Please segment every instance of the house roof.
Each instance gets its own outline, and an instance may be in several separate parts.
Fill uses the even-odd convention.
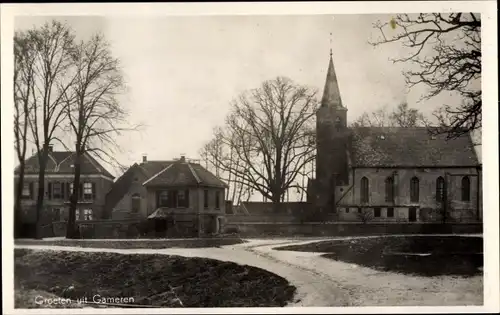
[[[145,162],[144,162],[138,165],[146,172],[146,174],[150,177],[156,174],[172,163],[174,163],[174,161],[164,160],[153,160]]]
[[[226,184],[199,164],[190,162],[184,160],[180,160],[168,164],[160,171],[155,174],[144,183],[145,186],[201,186],[227,188]]]
[[[357,127],[351,129],[350,158],[352,167],[474,167],[479,166],[479,164],[472,140],[469,136],[465,136],[455,139],[447,140],[445,135],[441,135],[431,136],[426,127],[403,128],[399,127]]]
[[[49,152],[46,170],[46,174],[72,174],[74,171],[74,162],[75,152],[69,151],[52,151],[54,152]],[[84,156],[81,167],[81,174],[100,174],[114,179],[113,175],[89,154],[85,153]],[[25,161],[25,174],[38,174],[39,171],[38,154],[35,154]],[[19,171],[19,166],[14,171],[16,175]]]

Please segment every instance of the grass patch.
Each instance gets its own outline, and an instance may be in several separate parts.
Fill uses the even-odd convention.
[[[86,296],[90,302],[97,293],[100,297],[133,298],[129,303],[140,305],[150,305],[162,307],[284,307],[293,297],[296,289],[283,278],[262,269],[209,259],[162,255],[128,255],[112,253],[93,253],[15,249],[15,291],[20,292],[29,292],[33,290],[64,298],[79,299]],[[40,307],[29,301],[30,297],[16,299],[16,308]]]
[[[444,237],[428,236],[390,236],[385,237],[350,239],[319,242],[301,245],[294,245],[275,248],[277,250],[282,250],[326,253],[323,257],[364,266],[384,271],[389,271],[424,276],[452,275],[467,276],[473,276],[483,273],[480,269],[483,265],[483,239],[479,237],[470,237],[448,236]]]
[[[164,240],[145,240],[125,241],[107,240],[103,241],[89,240],[73,240],[69,239],[57,240],[15,240],[15,245],[45,245],[62,246],[100,248],[127,249],[148,248],[153,249],[176,248],[201,248],[216,247],[239,244],[246,242],[239,238],[201,238],[202,239]]]

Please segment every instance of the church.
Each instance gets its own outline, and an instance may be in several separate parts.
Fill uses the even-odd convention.
[[[348,109],[342,102],[339,86],[331,54],[321,103],[316,115],[316,135],[317,139],[316,176],[308,182],[308,200],[319,213],[328,215],[338,221],[416,222],[480,222],[482,218],[482,193],[481,166],[470,136],[464,136],[457,139],[447,140],[445,135],[432,135],[426,127],[348,127],[347,122]]]

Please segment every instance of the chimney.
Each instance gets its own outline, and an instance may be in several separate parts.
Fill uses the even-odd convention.
[[[142,162],[145,163],[147,162],[147,155],[145,154],[143,154],[142,158]]]
[[[180,161],[181,162],[185,162],[186,160],[185,154],[181,154]]]

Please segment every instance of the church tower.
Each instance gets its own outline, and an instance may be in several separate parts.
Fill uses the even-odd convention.
[[[316,130],[317,139],[316,178],[315,184],[316,202],[317,207],[328,212],[336,212],[335,201],[335,186],[348,185],[348,174],[347,147],[349,135],[347,124],[347,109],[343,106],[333,62],[331,50],[326,80],[320,107],[317,111],[316,116],[317,121]]]

